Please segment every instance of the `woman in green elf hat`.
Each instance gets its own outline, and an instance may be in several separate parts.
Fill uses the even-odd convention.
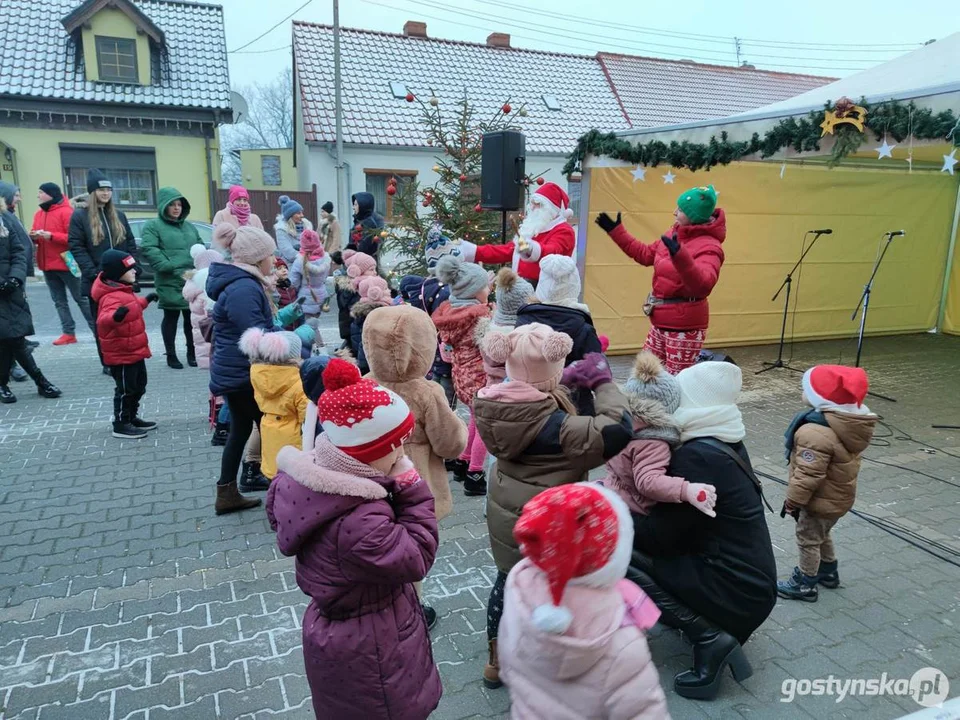
[[[635,239],[622,225],[620,211],[615,220],[605,213],[600,213],[595,221],[626,254],[640,264],[654,267],[652,290],[643,307],[652,324],[644,347],[659,358],[668,372],[675,375],[685,368],[696,363],[704,342],[709,319],[708,298],[717,281],[725,257],[721,246],[726,236],[725,212],[716,206],[717,194],[712,185],[690,189],[680,195],[674,215],[676,220],[672,228],[657,241],[646,244]]]

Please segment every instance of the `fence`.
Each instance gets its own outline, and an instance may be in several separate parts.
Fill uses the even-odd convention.
[[[279,198],[285,195],[299,203],[303,208],[304,215],[316,226],[320,210],[317,201],[317,187],[314,183],[310,191],[262,190],[248,190],[252,212],[260,217],[266,228],[271,228],[279,211]],[[228,201],[229,189],[225,188],[218,188],[214,184],[214,189],[218,203],[217,209],[225,207]]]

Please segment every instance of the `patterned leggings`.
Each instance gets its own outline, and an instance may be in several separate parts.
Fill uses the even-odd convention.
[[[487,630],[488,640],[493,640],[497,638],[500,621],[503,613],[505,584],[507,579],[507,573],[499,572],[493,585],[488,602],[487,615]]]
[[[664,330],[651,326],[646,339],[644,349],[648,350],[658,357],[668,373],[674,376],[686,368],[696,364],[705,339],[706,330],[676,331]]]
[[[469,462],[468,472],[474,472],[483,470],[487,454],[486,449],[477,429],[472,408],[470,410],[470,419],[468,427],[468,438],[466,447],[459,459]]]

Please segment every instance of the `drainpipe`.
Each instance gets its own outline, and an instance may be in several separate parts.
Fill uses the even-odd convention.
[[[937,321],[936,328],[938,332],[942,332],[948,295],[950,287],[954,256],[958,231],[960,228],[960,182],[958,182],[958,187],[953,220],[945,267],[945,272],[943,281],[940,305]]]
[[[209,135],[205,133],[204,135],[205,155],[207,184],[208,200],[211,220],[216,211],[215,209],[216,205],[215,192],[213,187],[212,164],[210,155],[211,151],[210,140]]]
[[[338,0],[333,1],[334,63],[335,105],[335,137],[336,145],[335,162],[338,205],[344,198],[343,172],[344,166],[343,153],[342,114],[341,71],[339,3]]]

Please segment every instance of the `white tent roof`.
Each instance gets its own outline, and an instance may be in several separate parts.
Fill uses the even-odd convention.
[[[903,56],[802,94],[764,107],[724,118],[619,132],[619,136],[644,142],[649,140],[707,142],[711,136],[726,130],[731,141],[747,140],[755,132],[764,133],[784,117],[803,115],[823,108],[825,104],[845,96],[856,102],[865,97],[871,103],[887,100],[913,100],[923,98],[923,106],[938,111],[957,106],[960,96],[960,34],[956,33]]]

